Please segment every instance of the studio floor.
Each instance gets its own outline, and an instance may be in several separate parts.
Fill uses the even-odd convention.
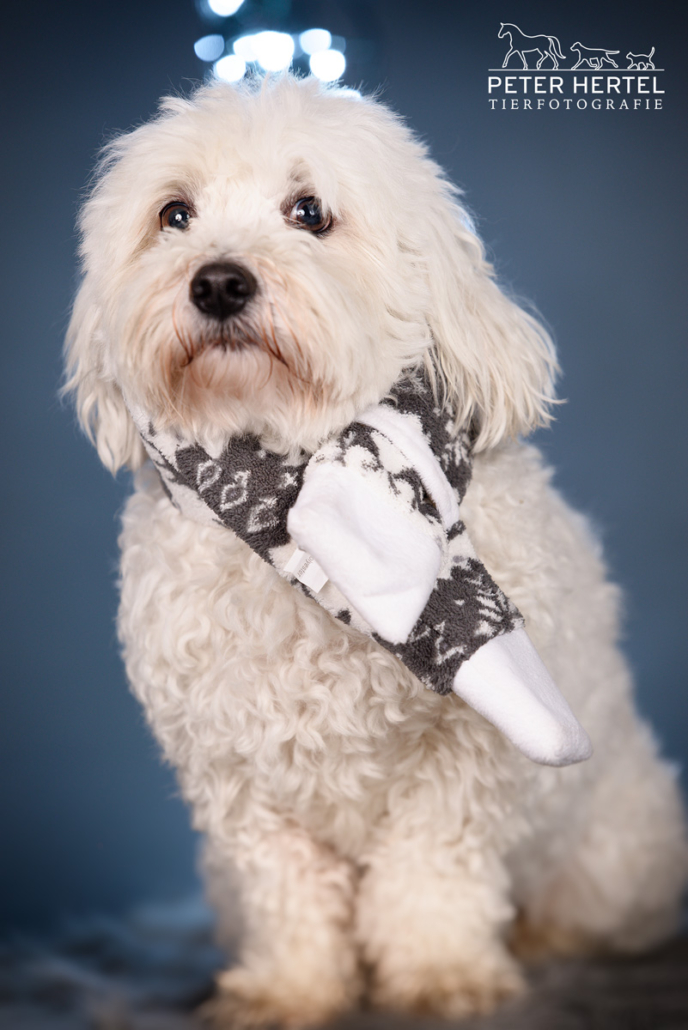
[[[191,898],[174,905],[142,906],[125,919],[89,919],[67,926],[50,940],[15,936],[0,947],[0,1030],[198,1030],[194,1011],[212,993],[213,973],[222,959],[213,945],[211,917],[200,899]],[[491,1017],[454,1024],[465,1030],[688,1030],[688,936],[684,935],[656,952],[632,959],[550,964],[530,972],[531,991],[526,999],[505,1007]],[[429,1018],[413,1020],[387,1014],[360,1011],[339,1022],[335,1030],[440,1030],[448,1025]]]

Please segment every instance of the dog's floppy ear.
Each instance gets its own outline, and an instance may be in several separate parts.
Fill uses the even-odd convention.
[[[442,182],[440,192],[425,213],[431,238],[426,258],[430,303],[427,317],[434,340],[434,363],[462,423],[475,420],[479,433],[475,449],[481,449],[548,423],[551,419],[550,408],[554,400],[554,380],[557,370],[556,356],[551,338],[538,321],[505,295],[495,281],[493,268],[486,260],[482,244],[473,230],[470,220],[455,199],[451,185]]]
[[[114,474],[124,464],[135,470],[145,459],[145,452],[138,433],[126,407],[119,388],[104,367],[104,341],[99,307],[92,295],[87,274],[76,297],[65,341],[65,361],[66,379],[62,391],[62,395],[73,394],[80,424],[88,437],[95,445],[101,461]]]

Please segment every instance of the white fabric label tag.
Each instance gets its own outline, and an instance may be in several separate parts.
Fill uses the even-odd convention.
[[[321,567],[311,555],[297,547],[289,560],[284,567],[285,571],[294,575],[297,580],[305,585],[316,593],[320,591],[328,581],[328,577]]]

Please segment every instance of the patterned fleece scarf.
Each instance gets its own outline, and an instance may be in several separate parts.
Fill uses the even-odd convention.
[[[256,436],[233,438],[217,456],[170,432],[156,430],[147,414],[130,404],[132,416],[170,499],[182,514],[204,524],[219,524],[234,532],[270,565],[338,619],[368,635],[393,654],[425,685],[440,694],[457,693],[506,734],[530,759],[561,766],[590,757],[590,743],[527,637],[522,616],[493,580],[470,543],[459,509],[471,477],[471,444],[469,431],[455,432],[454,414],[447,401],[440,404],[426,375],[416,371],[403,375],[382,403],[370,408],[312,455],[294,459],[266,451]]]

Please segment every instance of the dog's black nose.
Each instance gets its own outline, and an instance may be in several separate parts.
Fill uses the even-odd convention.
[[[190,284],[190,297],[195,306],[203,313],[217,320],[222,321],[241,311],[257,290],[257,281],[249,270],[238,264],[226,262],[217,262],[205,265],[196,272]]]

